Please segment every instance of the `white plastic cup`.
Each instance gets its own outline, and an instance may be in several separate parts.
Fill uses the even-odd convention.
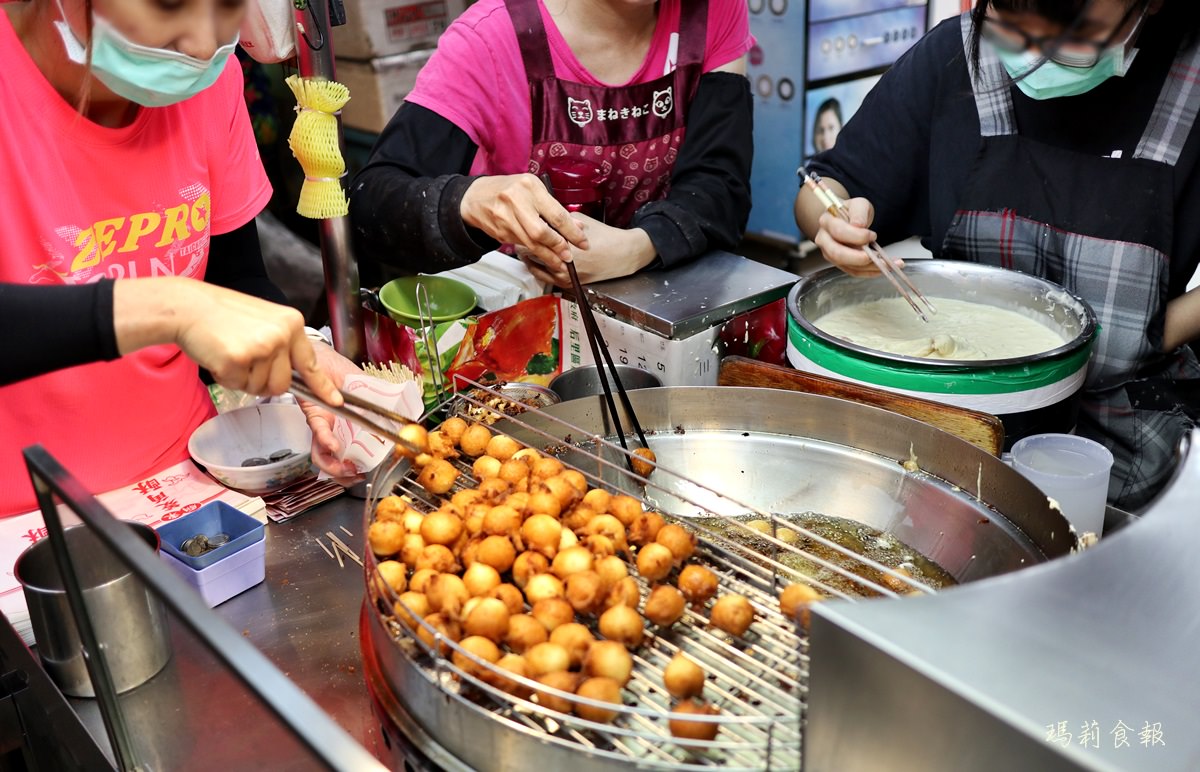
[[[1032,482],[1049,497],[1055,500],[1064,516],[1080,534],[1091,532],[1099,536],[1102,532],[1106,507],[1108,486],[1113,457],[1109,450],[1095,441],[1069,434],[1040,434],[1026,437],[1014,443],[1011,453],[1011,466]]]

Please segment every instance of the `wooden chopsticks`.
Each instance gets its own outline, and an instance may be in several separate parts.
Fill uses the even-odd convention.
[[[930,321],[921,305],[931,313],[936,313],[936,308],[915,286],[899,266],[895,265],[878,244],[873,241],[868,245],[861,248],[880,272],[906,301],[924,322]],[[847,208],[833,190],[814,172],[801,170],[802,181],[814,194],[832,215],[848,222],[850,218]]]
[[[566,264],[584,324],[586,334],[595,360],[605,399],[614,422],[618,438],[623,449],[630,452],[605,370],[605,365],[610,371],[622,404],[643,447],[649,449],[645,435],[624,387],[602,334],[597,325],[589,301],[580,281],[573,261]],[[633,468],[633,457],[626,457],[632,472]]]

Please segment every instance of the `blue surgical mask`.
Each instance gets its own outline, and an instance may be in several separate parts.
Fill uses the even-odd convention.
[[[1126,52],[1127,39],[1104,50],[1095,65],[1087,68],[1070,67],[1029,51],[1015,53],[996,47],[996,51],[1007,72],[1022,92],[1036,100],[1042,100],[1079,95],[1088,92],[1112,77],[1122,77],[1126,74],[1138,51],[1133,48]]]
[[[218,49],[210,59],[203,60],[175,51],[144,46],[130,41],[104,18],[93,13],[91,69],[102,83],[117,95],[146,107],[158,107],[178,103],[199,93],[213,84],[222,72],[237,43],[237,39]],[[59,9],[64,18],[55,22],[70,60],[81,65],[87,63],[87,49],[67,24],[60,0]]]

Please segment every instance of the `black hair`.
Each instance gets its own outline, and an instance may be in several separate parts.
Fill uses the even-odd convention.
[[[820,103],[814,114],[814,122],[823,113],[829,111],[833,112],[838,121],[839,125],[844,124],[839,100],[836,98],[829,98]]]
[[[975,0],[975,4],[971,13],[972,29],[969,53],[972,72],[978,75],[982,29],[989,7],[1003,12],[1018,13],[1032,13],[1059,24],[1068,29],[1082,20],[1084,11],[1093,4],[1096,0]],[[1147,3],[1151,0],[1124,0],[1127,7],[1140,3]]]

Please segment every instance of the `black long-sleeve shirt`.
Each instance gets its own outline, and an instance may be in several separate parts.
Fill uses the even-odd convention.
[[[55,370],[92,362],[112,360],[120,356],[115,335],[113,309],[113,280],[107,280],[81,285],[25,285],[0,283],[0,329],[5,331],[4,355],[0,357],[0,386]],[[229,233],[212,236],[205,280],[213,284],[276,302],[287,302],[283,295],[268,278],[262,257],[255,220]],[[22,333],[36,330],[36,335]]]
[[[380,264],[411,272],[443,270],[468,264],[499,245],[489,236],[464,224],[460,212],[461,198],[475,178],[468,176],[478,148],[465,132],[452,122],[422,106],[406,103],[398,110],[380,136],[369,159],[351,185],[350,212],[356,240],[356,251],[366,283],[381,274]],[[711,72],[703,75],[688,111],[685,138],[671,176],[671,190],[664,200],[649,202],[637,210],[630,226],[645,229],[657,251],[659,265],[670,266],[690,260],[712,249],[733,249],[742,236],[751,206],[749,182],[752,153],[752,100],[747,79],[735,73]]]

